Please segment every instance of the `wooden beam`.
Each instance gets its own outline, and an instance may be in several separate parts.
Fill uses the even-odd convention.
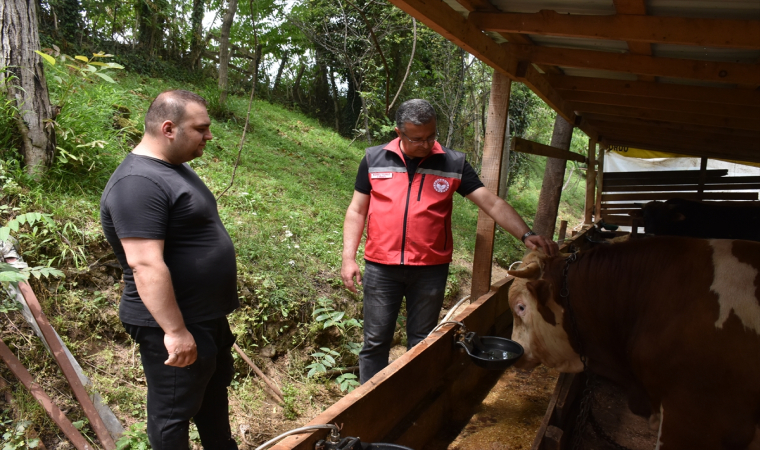
[[[619,15],[638,15],[642,16],[647,14],[645,0],[613,0],[616,12]],[[648,43],[628,41],[626,43],[631,53],[645,55],[652,55],[652,46]],[[637,79],[641,81],[649,81],[653,82],[656,78],[650,75],[638,75]]]
[[[546,64],[566,67],[596,69],[645,75],[661,76],[728,83],[745,84],[756,84],[760,78],[760,65],[728,62],[721,62],[655,57],[651,56],[586,50],[512,44],[504,44],[510,53],[520,60],[524,60],[539,64]]]
[[[554,88],[564,95],[564,91],[591,92],[643,97],[652,98],[682,100],[757,107],[760,103],[760,90],[753,90],[684,85],[637,81],[615,80],[585,77],[548,75],[547,79]]]
[[[692,200],[699,200],[700,194],[704,200],[758,200],[758,192],[723,192],[721,193],[708,193],[704,194],[692,193],[679,193],[677,197]],[[666,200],[674,197],[674,193],[633,193],[629,194],[602,194],[602,202],[614,201]]]
[[[695,182],[699,179],[699,171],[695,170],[669,170],[665,171],[639,171],[617,172],[608,174],[607,181],[633,180],[638,181],[654,179],[661,180],[686,179]],[[708,177],[721,179],[728,174],[728,169],[710,169],[706,174]]]
[[[608,181],[608,185],[605,189],[605,192],[647,192],[658,191],[662,192],[679,191],[692,191],[697,192],[700,184],[661,185],[627,186],[610,186]],[[718,191],[743,190],[760,189],[760,183],[749,183],[745,184],[705,184],[702,191]]]
[[[659,142],[655,143],[644,142],[639,140],[625,139],[615,139],[603,137],[601,141],[607,145],[619,145],[664,152],[674,153],[689,156],[700,157],[704,156],[716,159],[760,163],[760,154],[755,151],[746,151],[742,153],[716,150],[709,147],[699,147],[688,145],[663,144]]]
[[[647,98],[643,97],[589,92],[567,91],[562,94],[564,100],[570,102],[579,102],[605,105],[641,108],[663,111],[698,112],[712,116],[723,116],[730,117],[760,119],[760,104],[755,106],[725,105],[684,100]]]
[[[498,187],[501,164],[502,149],[504,144],[508,115],[509,101],[511,89],[511,80],[497,71],[493,73],[485,135],[482,164],[481,179],[485,187],[498,196]],[[489,291],[491,283],[491,276],[495,230],[495,221],[481,209],[478,214],[477,230],[472,272],[471,293],[472,298],[477,298]]]
[[[597,178],[596,189],[596,195],[595,210],[594,219],[596,223],[602,219],[601,213],[601,204],[604,185],[604,173],[603,169],[604,163],[604,156],[606,149],[606,144],[600,142],[598,164]]]
[[[560,14],[552,10],[543,10],[532,14],[481,12],[472,12],[468,19],[477,27],[485,31],[599,39],[647,43],[687,45],[739,49],[760,49],[760,20],[735,20],[635,15],[578,15]]]
[[[655,125],[650,121],[644,121],[637,123],[622,121],[604,120],[593,118],[586,121],[602,134],[606,134],[623,131],[624,132],[634,130],[639,133],[646,133],[659,136],[667,136],[693,138],[715,138],[719,137],[727,139],[727,142],[734,141],[740,141],[749,142],[753,140],[760,140],[760,132],[753,135],[751,131],[747,131],[747,134],[737,133],[725,128],[719,128],[692,126],[696,129],[684,129],[676,127],[671,127]]]
[[[760,149],[755,141],[746,138],[695,132],[693,134],[671,131],[669,133],[667,129],[664,133],[661,129],[655,129],[644,127],[637,128],[627,127],[608,127],[599,129],[603,136],[611,139],[623,137],[636,140],[640,139],[647,142],[658,142],[710,146],[717,149],[723,149],[730,150],[737,147],[750,149],[755,148]]]
[[[586,157],[580,154],[542,144],[531,141],[518,137],[513,137],[511,147],[512,151],[567,160],[575,161],[583,163],[587,162]]]
[[[699,125],[709,127],[716,127],[735,128],[754,131],[760,131],[760,120],[713,116],[697,113],[662,111],[651,110],[644,108],[624,107],[604,105],[589,103],[574,102],[569,105],[577,112],[584,113],[595,113],[607,115],[631,117],[645,119]]]
[[[732,127],[721,127],[717,125],[710,126],[679,123],[662,120],[651,120],[632,117],[613,115],[607,115],[591,113],[585,113],[583,116],[587,122],[596,126],[601,123],[609,123],[624,124],[633,127],[652,128],[666,130],[674,130],[682,132],[701,132],[705,133],[748,138],[760,140],[760,132],[756,131],[739,129]]]
[[[584,224],[592,224],[592,218],[595,205],[595,186],[596,180],[595,163],[596,157],[595,157],[597,142],[595,138],[590,138],[587,157],[588,162],[586,176],[586,191],[584,215]]]

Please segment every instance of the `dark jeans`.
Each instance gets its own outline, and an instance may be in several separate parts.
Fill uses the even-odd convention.
[[[228,406],[227,389],[234,375],[233,360],[230,350],[235,341],[226,318],[222,318],[186,325],[196,342],[199,357],[193,364],[183,369],[163,364],[169,356],[163,342],[164,333],[161,328],[124,324],[126,330],[139,345],[141,358],[148,386],[147,407],[148,417],[147,428],[150,444],[154,450],[188,450],[189,421],[192,417],[197,427],[203,447],[208,450],[238,450],[237,445],[231,434]]]
[[[367,261],[363,278],[364,302],[363,306],[364,320],[364,344],[359,356],[360,380],[363,384],[388,365],[389,354],[397,318],[403,298],[406,297],[408,349],[413,347],[426,337],[437,324],[444,297],[449,264],[426,266],[384,265]]]

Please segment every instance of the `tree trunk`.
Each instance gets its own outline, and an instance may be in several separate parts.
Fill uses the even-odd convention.
[[[35,0],[2,0],[0,4],[0,86],[6,85],[10,100],[20,111],[17,120],[22,143],[21,149],[27,173],[37,178],[47,169],[53,160],[56,144],[54,128],[45,122],[54,118],[49,99],[42,60],[34,51],[40,49]]]
[[[221,106],[226,103],[228,84],[228,66],[230,57],[229,46],[229,37],[231,28],[237,8],[238,0],[229,0],[229,5],[224,17],[222,27],[220,33],[220,41],[219,74],[218,85],[220,92],[220,96],[219,100]]]
[[[295,99],[301,106],[303,102],[301,95],[300,89],[300,85],[302,78],[304,72],[306,68],[305,64],[301,64],[299,68],[293,88]]]
[[[252,79],[252,84],[254,87],[258,80],[259,76],[259,72],[260,62],[262,57],[263,51],[263,44],[258,44],[256,47],[253,59],[250,64],[251,70],[253,74]]]
[[[566,166],[566,159],[547,158],[545,172],[533,229],[536,233],[550,239],[553,238]],[[558,114],[555,121],[551,143],[552,147],[564,150],[569,150],[572,137],[573,126]]]
[[[281,79],[283,73],[288,61],[289,52],[287,49],[283,51],[281,62],[273,85],[272,92],[274,95],[277,92]]]
[[[333,71],[333,68],[329,68],[329,75],[332,89],[333,93],[333,99],[335,127],[336,132],[340,134],[340,119],[339,96],[339,92],[337,88]]]
[[[203,31],[204,0],[193,0],[191,19],[191,31],[190,54],[189,58],[191,63],[191,69],[195,71],[200,70],[200,64],[198,64],[200,60],[200,55],[204,48],[202,35]]]

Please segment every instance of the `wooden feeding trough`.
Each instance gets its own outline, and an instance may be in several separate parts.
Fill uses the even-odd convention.
[[[760,164],[760,3],[755,0],[724,1],[720,0],[560,0],[390,0],[393,4],[494,68],[484,145],[481,176],[486,188],[496,192],[507,161],[505,139],[511,82],[522,82],[547,103],[570,128],[577,127],[590,138],[586,156],[569,152],[569,142],[552,147],[515,138],[511,150],[549,157],[547,164],[571,160],[586,164],[585,230],[602,219],[623,225],[635,225],[625,216],[635,202],[680,196],[699,200],[750,198],[752,194],[733,192],[718,195],[710,191],[756,190],[759,179],[730,180],[705,168],[708,157]],[[440,429],[467,418],[472,406],[484,396],[482,389],[499,376],[476,367],[454,344],[453,329],[444,328],[426,339],[371,380],[325,411],[311,423],[343,423],[343,434],[371,442],[391,442],[421,450]],[[508,278],[492,284],[491,273],[495,225],[488,215],[479,213],[471,295],[476,300],[458,317],[470,330],[483,334],[508,336],[511,318],[507,300]],[[702,158],[702,170],[685,173],[604,175],[604,151],[615,146]],[[565,449],[580,378],[561,375],[532,449]],[[319,437],[316,433],[290,437],[272,448],[311,450]],[[556,191],[544,193],[550,200],[547,234],[553,234],[559,195]],[[584,232],[564,243],[582,248]],[[553,175],[561,188],[564,168]],[[545,186],[558,184],[545,178]]]

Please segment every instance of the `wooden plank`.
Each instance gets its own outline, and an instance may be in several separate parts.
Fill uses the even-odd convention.
[[[536,434],[530,450],[543,450],[543,442],[548,429],[552,422],[555,414],[555,407],[561,391],[562,387],[561,383],[558,382],[555,386],[555,388],[549,402],[546,413]]]
[[[746,145],[760,138],[760,133],[756,133],[758,136],[752,136],[752,131],[747,131],[745,135],[727,131],[725,129],[694,126],[702,129],[688,130],[684,130],[668,127],[656,126],[649,123],[633,125],[629,123],[610,121],[601,121],[596,119],[588,120],[589,125],[598,130],[600,134],[607,136],[619,134],[626,135],[630,135],[634,132],[634,136],[645,135],[652,137],[662,137],[674,139],[681,139],[687,141],[695,141],[707,139],[719,139],[721,142],[730,143],[734,145]]]
[[[512,151],[549,157],[586,163],[586,159],[583,155],[531,141],[518,137],[513,137],[511,147]]]
[[[670,170],[666,171],[640,171],[618,172],[606,173],[607,180],[627,180],[632,179],[637,181],[642,180],[650,180],[654,179],[661,180],[668,180],[676,178],[683,179],[689,179],[698,180],[700,175],[700,170]],[[728,173],[728,169],[713,169],[705,171],[705,175],[709,177],[725,177]]]
[[[622,226],[633,226],[633,217],[626,215],[611,215],[602,213],[602,218],[605,222],[614,224]]]
[[[671,192],[686,191],[697,192],[699,188],[699,184],[680,185],[668,185],[622,186],[610,186],[608,183],[605,188],[605,192],[645,192],[662,191]],[[703,191],[719,191],[742,190],[760,189],[760,183],[730,184],[709,184],[705,183]]]
[[[527,63],[521,65],[517,73],[518,77],[517,81],[523,82],[527,86],[567,121],[573,125],[576,121],[576,116],[572,109],[568,106],[559,93],[552,87],[544,74],[540,74],[532,65]],[[589,136],[596,136],[596,132],[587,127],[578,126]]]
[[[34,378],[2,340],[0,340],[0,356],[11,371],[19,380],[46,412],[51,419],[59,426],[66,436],[78,450],[92,450],[94,449],[60,409],[44,391],[40,385],[34,381]]]
[[[492,81],[485,135],[481,174],[481,179],[485,187],[497,195],[501,163],[502,152],[504,144],[508,115],[509,100],[511,89],[511,80],[498,72],[494,72]],[[473,258],[471,290],[471,295],[476,299],[490,290],[493,258],[493,250],[495,231],[495,221],[483,211],[479,209],[475,249]]]
[[[561,94],[565,101],[597,104],[604,105],[643,108],[662,111],[692,112],[700,111],[707,115],[760,119],[760,106],[725,105],[685,100],[648,98],[635,96],[576,91],[566,91]]]
[[[107,450],[112,450],[116,448],[115,443],[77,374],[61,345],[60,341],[56,338],[56,334],[42,310],[38,300],[30,286],[25,282],[19,282],[18,287],[44,336],[58,365],[65,377],[102,445]]]
[[[668,99],[756,107],[760,104],[760,91],[742,89],[683,85],[652,82],[619,80],[557,75],[548,75],[547,79],[554,88],[562,93],[566,91],[602,93],[649,98]]]
[[[602,194],[602,202],[617,201],[637,201],[666,200],[675,197],[691,200],[699,200],[699,194],[695,193],[680,193],[676,196],[671,193],[635,193],[631,194]],[[711,193],[703,194],[703,199],[716,200],[758,200],[758,192],[727,192],[725,193]]]
[[[687,134],[656,132],[648,133],[644,130],[604,129],[600,129],[601,135],[610,140],[621,140],[623,139],[631,141],[644,142],[657,145],[663,145],[688,146],[696,148],[707,148],[714,151],[742,152],[751,154],[755,153],[756,143],[747,138],[739,137],[731,137],[723,135],[701,136],[691,136]]]
[[[481,30],[504,33],[514,33],[626,41],[631,42],[686,45],[740,49],[760,49],[760,20],[738,20],[637,15],[601,15],[560,14],[552,10],[544,10],[531,14],[482,12],[470,13],[468,20]]]
[[[722,149],[718,149],[708,146],[700,146],[688,144],[681,145],[668,143],[652,143],[641,140],[637,141],[633,139],[623,139],[602,137],[601,143],[612,146],[618,145],[627,146],[649,150],[672,153],[688,156],[700,157],[705,156],[716,159],[722,159],[734,161],[751,162],[760,163],[760,153],[756,152],[751,149],[743,148],[735,148],[731,150]]]
[[[596,170],[595,172],[596,155],[595,157],[597,143],[596,139],[590,138],[587,156],[588,164],[587,163],[586,182],[586,191],[584,211],[584,224],[593,224],[592,220],[595,204]]]
[[[746,119],[730,117],[719,117],[700,113],[678,112],[652,110],[645,108],[614,106],[579,102],[570,102],[571,107],[577,112],[586,113],[594,113],[606,115],[630,117],[652,120],[699,125],[710,127],[716,127],[735,128],[754,131],[760,131],[760,120]]]
[[[567,229],[568,221],[566,220],[561,220],[560,224],[560,228],[558,234],[558,244],[561,245],[564,243],[565,238]]]
[[[738,89],[702,86],[695,86],[638,81],[610,80],[600,78],[578,77],[563,75],[548,75],[547,78],[552,86],[561,93],[568,92],[588,92],[663,99],[682,100],[730,105],[757,107],[760,103],[760,91],[754,90]]]
[[[601,207],[602,197],[604,185],[604,173],[603,169],[604,155],[606,149],[606,145],[600,145],[599,158],[597,174],[595,212],[595,222],[599,221],[601,212]]]
[[[760,77],[760,66],[753,64],[693,60],[620,53],[515,44],[503,44],[507,52],[519,59],[538,64],[546,64],[567,67],[606,70],[636,74],[679,78],[735,84],[756,84]]]
[[[396,360],[369,381],[345,396],[311,421],[309,425],[332,423],[343,424],[342,436],[359,436],[366,442],[380,442],[422,401],[430,394],[457,359],[459,347],[454,345],[454,327],[443,327]],[[509,277],[494,284],[494,289],[468,306],[456,319],[464,323],[468,330],[484,335],[491,329],[496,319],[511,310],[506,297],[513,278]],[[324,438],[324,430],[289,437],[272,447],[273,450],[312,450],[317,440]]]
[[[715,125],[711,126],[686,124],[673,122],[665,120],[651,120],[631,117],[590,113],[584,113],[583,118],[595,127],[599,126],[601,127],[600,123],[615,123],[635,127],[659,129],[663,132],[693,132],[740,137],[744,137],[754,139],[760,139],[760,131],[745,130],[734,127],[723,127]]]

